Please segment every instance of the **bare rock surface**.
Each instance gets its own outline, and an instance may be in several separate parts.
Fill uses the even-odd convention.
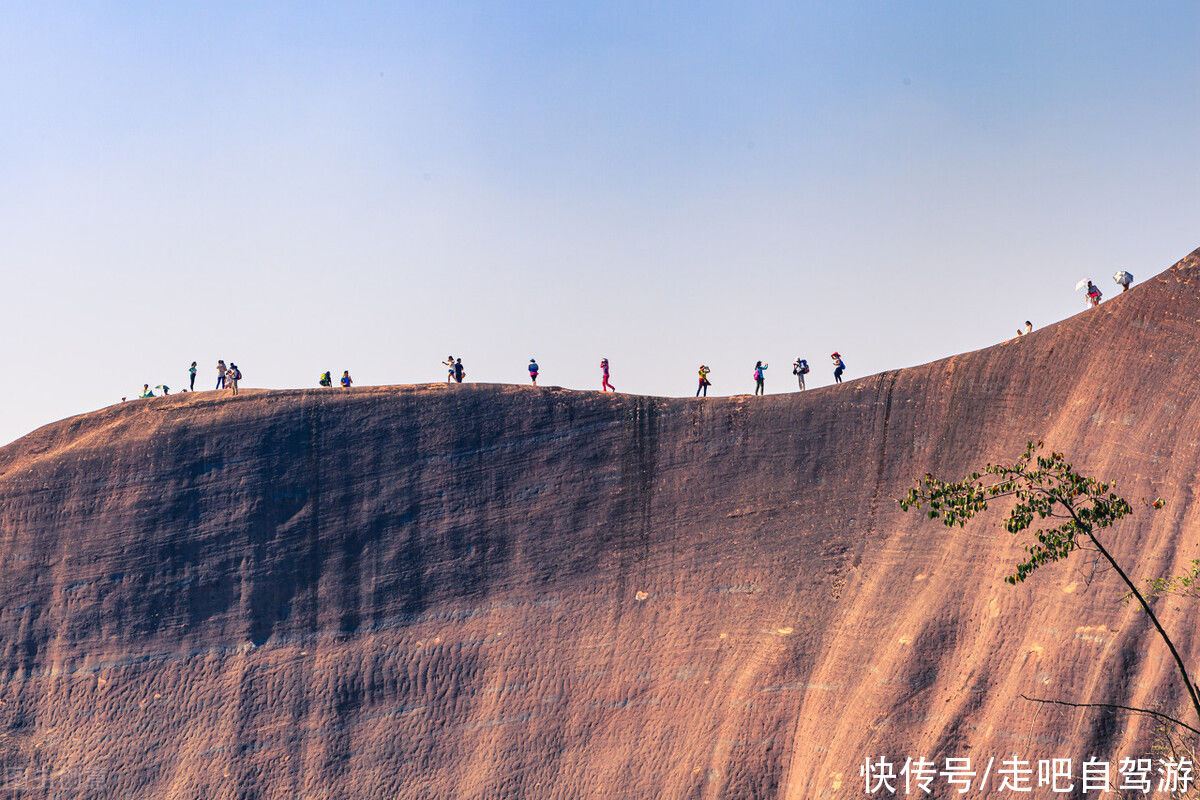
[[[927,471],[952,475],[1018,455],[1027,440],[1040,438],[1132,498],[1162,496],[1167,510],[1140,513],[1110,534],[1112,548],[1140,579],[1179,571],[1200,554],[1200,348],[1200,250],[1154,279],[1059,324],[981,351],[799,394],[694,401],[486,384],[193,394],[123,404],[46,426],[0,451],[0,796],[140,798],[834,798],[862,796],[858,767],[866,756],[1071,757],[1145,755],[1151,727],[1126,716],[1032,705],[1019,694],[1152,705],[1186,714],[1168,656],[1111,576],[1080,559],[1045,569],[1020,588],[1002,583],[1022,549],[992,518],[955,530],[900,512],[894,500]],[[1200,665],[1194,608],[1164,600],[1161,615],[1192,665]]]

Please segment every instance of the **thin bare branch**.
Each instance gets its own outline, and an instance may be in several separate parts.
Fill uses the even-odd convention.
[[[1021,693],[1020,697],[1029,701],[1034,702],[1080,708],[1105,708],[1123,710],[1136,713],[1146,714],[1173,724],[1187,730],[1200,735],[1200,730],[1194,728],[1179,720],[1156,711],[1116,704],[1100,703],[1076,703],[1062,700],[1031,697]]]

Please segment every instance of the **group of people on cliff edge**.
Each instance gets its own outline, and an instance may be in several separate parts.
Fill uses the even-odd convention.
[[[238,384],[242,377],[241,369],[231,360],[227,366],[223,359],[219,359],[216,366],[217,376],[215,390],[226,388],[231,390],[232,395],[238,395]],[[170,385],[161,384],[151,388],[149,384],[144,384],[138,398],[149,398],[157,396],[155,390],[159,391],[162,396],[170,396]],[[197,362],[193,360],[188,369],[188,388],[181,391],[184,393],[195,392],[195,383],[198,369]],[[128,398],[122,397],[122,403]]]

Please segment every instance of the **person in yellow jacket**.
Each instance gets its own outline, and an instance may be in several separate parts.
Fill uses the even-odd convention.
[[[706,398],[707,394],[707,389],[710,384],[707,376],[711,372],[710,368],[705,365],[701,365],[698,372],[699,380],[698,388],[696,394],[697,398],[703,394]]]

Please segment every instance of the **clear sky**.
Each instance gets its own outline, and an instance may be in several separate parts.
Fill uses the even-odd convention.
[[[445,355],[463,356],[470,381],[526,382],[527,359],[537,356],[545,384],[597,389],[602,355],[620,391],[691,396],[699,362],[711,364],[714,395],[749,392],[754,361],[768,360],[768,392],[791,389],[790,362],[804,355],[815,365],[809,386],[831,383],[828,354],[840,349],[851,377],[919,363],[1004,340],[1027,318],[1040,326],[1083,309],[1075,281],[1092,276],[1107,293],[1118,266],[1148,278],[1200,244],[1200,3],[1156,2],[606,2],[53,2],[0,6],[0,281],[9,390],[0,397],[0,442],[43,424],[136,395],[143,383],[183,386],[192,359],[210,389],[217,357],[238,362],[249,386],[309,387],[323,370],[350,370],[359,385],[443,380]]]

